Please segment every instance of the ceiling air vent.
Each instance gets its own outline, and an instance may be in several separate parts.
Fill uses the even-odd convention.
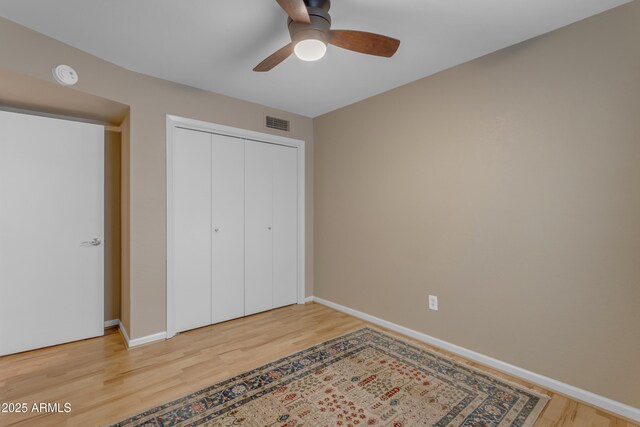
[[[271,129],[275,129],[280,131],[289,132],[290,130],[290,121],[283,119],[270,116],[266,115],[266,127]]]

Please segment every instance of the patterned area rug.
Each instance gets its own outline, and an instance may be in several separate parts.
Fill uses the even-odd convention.
[[[152,409],[114,425],[119,426],[277,426],[287,427],[296,426],[420,426],[531,427],[549,398],[529,389],[459,363],[421,347],[371,328],[364,328],[299,352],[164,405]]]

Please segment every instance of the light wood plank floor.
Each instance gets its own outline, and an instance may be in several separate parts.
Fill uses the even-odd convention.
[[[180,334],[173,339],[127,350],[120,335],[114,331],[102,337],[14,355],[0,357],[0,402],[26,402],[30,405],[40,402],[69,402],[72,409],[70,413],[42,414],[35,413],[21,414],[0,413],[0,425],[35,426],[91,426],[106,425],[182,396],[307,347],[365,326],[366,322],[317,304],[313,303],[302,306],[296,305]],[[546,392],[552,397],[535,426],[616,427],[640,427],[602,411],[557,394]],[[456,360],[476,366],[478,365],[454,356]]]

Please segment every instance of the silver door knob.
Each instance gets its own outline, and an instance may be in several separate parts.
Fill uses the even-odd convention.
[[[271,230],[273,228],[270,226],[269,225],[268,230]]]
[[[102,243],[100,238],[95,238],[90,241],[86,241],[82,242],[82,245],[85,246],[98,246]]]
[[[215,228],[214,231],[215,232],[217,233],[219,230],[218,228]]]

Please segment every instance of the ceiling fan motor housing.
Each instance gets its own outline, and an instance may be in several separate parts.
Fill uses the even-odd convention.
[[[295,22],[290,18],[288,20],[288,27],[292,41],[294,45],[303,40],[312,39],[316,39],[328,44],[330,37],[331,19],[328,11],[331,3],[328,0],[320,7],[307,6],[311,24]]]

